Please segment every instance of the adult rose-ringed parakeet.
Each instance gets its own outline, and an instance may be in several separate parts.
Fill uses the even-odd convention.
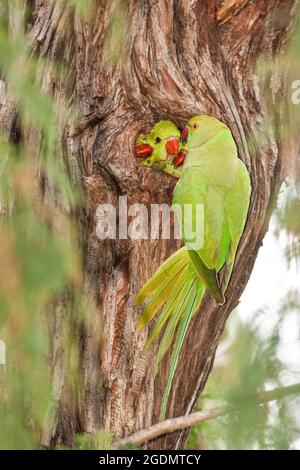
[[[152,130],[148,134],[139,136],[139,137],[136,143],[135,151],[136,157],[140,159],[141,164],[146,167],[151,167],[163,171],[176,177],[180,177],[181,173],[181,167],[183,164],[185,157],[185,150],[182,148],[179,152],[180,135],[181,135],[179,130],[173,122],[166,120],[161,120],[155,124]]]
[[[238,159],[236,146],[230,130],[226,125],[217,119],[209,116],[197,116],[190,119],[182,133],[182,141],[187,140],[187,155],[182,168],[182,173],[173,193],[173,205],[180,224],[183,228],[183,238],[185,246],[176,252],[161,265],[153,276],[138,293],[136,300],[137,304],[143,303],[146,297],[150,296],[139,322],[139,328],[143,327],[160,311],[158,318],[150,333],[146,347],[150,345],[166,327],[157,351],[156,367],[160,362],[176,334],[171,356],[169,373],[161,407],[161,420],[165,416],[168,399],[176,369],[181,348],[192,316],[198,309],[207,289],[220,305],[224,302],[226,289],[230,279],[239,242],[243,232],[248,210],[251,191],[250,179],[246,168],[242,161]],[[186,204],[196,208],[197,203],[203,205],[204,211],[203,225],[204,237],[202,245],[195,247],[190,241],[190,232],[185,230],[184,219],[184,208]],[[222,281],[218,274],[222,268]],[[192,219],[196,216],[193,210]]]

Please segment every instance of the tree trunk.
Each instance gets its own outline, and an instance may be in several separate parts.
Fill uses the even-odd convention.
[[[136,326],[141,310],[134,305],[134,296],[163,260],[178,248],[178,241],[168,240],[147,241],[113,240],[100,241],[96,234],[96,209],[99,204],[109,202],[117,205],[119,196],[127,195],[129,203],[170,203],[176,181],[170,176],[140,167],[134,155],[134,145],[138,135],[149,130],[158,119],[171,119],[180,127],[193,115],[210,114],[224,121],[231,128],[239,150],[239,156],[247,166],[252,180],[252,194],[248,220],[239,250],[225,305],[219,307],[207,294],[200,313],[194,317],[184,344],[169,403],[168,416],[175,417],[192,411],[204,387],[213,364],[216,348],[230,312],[235,308],[248,280],[268,225],[271,209],[285,174],[284,154],[286,147],[280,136],[283,112],[281,97],[286,91],[276,65],[280,50],[288,36],[292,23],[295,0],[160,0],[92,1],[92,15],[82,19],[61,1],[32,0],[32,14],[28,20],[27,31],[33,50],[38,56],[63,61],[67,68],[59,82],[42,73],[43,87],[52,91],[56,99],[63,99],[77,107],[78,117],[69,121],[63,130],[62,145],[68,155],[68,167],[74,182],[84,190],[86,206],[79,212],[78,223],[84,256],[85,274],[84,288],[89,301],[88,320],[84,327],[77,327],[77,337],[83,381],[74,402],[70,397],[67,384],[68,370],[64,369],[64,340],[61,329],[64,322],[69,321],[65,312],[66,298],[56,308],[51,331],[53,339],[52,360],[54,388],[58,405],[57,419],[52,428],[45,433],[44,445],[72,444],[75,432],[93,432],[101,427],[119,438],[158,421],[161,398],[167,375],[169,353],[165,358],[155,379],[153,368],[156,347],[143,353],[148,331],[137,332]],[[13,139],[16,133],[17,109],[8,98],[3,104],[0,117],[2,124]],[[181,431],[149,443],[149,447],[167,449],[183,447],[188,433]],[[263,55],[270,68],[267,80],[261,81],[255,71],[257,60]],[[23,135],[25,144],[37,149],[35,134],[28,132]],[[266,106],[262,97],[269,91],[273,113]],[[119,30],[115,27],[117,10],[124,15]],[[32,157],[38,167],[38,156],[33,152]],[[114,56],[119,47],[121,56]]]

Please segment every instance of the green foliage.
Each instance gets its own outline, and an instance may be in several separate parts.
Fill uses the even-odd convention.
[[[69,174],[66,156],[62,154],[61,131],[70,115],[76,116],[78,111],[47,92],[47,76],[55,77],[57,81],[66,79],[72,72],[46,58],[36,58],[32,52],[22,22],[30,12],[24,10],[24,2],[16,0],[9,3],[0,2],[0,64],[1,78],[6,81],[9,101],[16,103],[17,133],[9,141],[4,134],[0,134],[0,340],[6,343],[6,365],[0,365],[0,449],[32,449],[40,447],[45,429],[50,429],[58,409],[56,399],[53,394],[49,356],[52,351],[48,336],[54,323],[58,321],[64,350],[62,367],[66,374],[64,385],[71,393],[80,387],[81,376],[78,367],[78,355],[75,338],[75,325],[84,323],[87,310],[85,297],[82,292],[82,276],[81,255],[77,238],[78,229],[74,217],[81,201],[81,195],[75,187]],[[112,438],[100,431],[93,436],[77,436],[74,445],[81,449],[110,448]],[[91,0],[65,0],[80,15],[87,16],[90,12]],[[17,27],[12,32],[9,20],[17,15]]]
[[[69,5],[75,8],[76,12],[80,15],[84,17],[89,15],[91,7],[91,0],[67,0],[67,3],[69,3]]]
[[[80,291],[81,269],[80,255],[71,214],[79,199],[65,168],[61,166],[61,154],[57,119],[58,113],[63,114],[62,103],[56,104],[52,97],[46,93],[39,79],[41,67],[55,70],[55,64],[38,61],[31,55],[27,41],[21,30],[11,37],[5,21],[0,28],[0,67],[8,88],[9,95],[18,105],[18,125],[27,132],[35,132],[41,145],[38,151],[38,164],[34,160],[35,154],[20,141],[11,143],[2,134],[0,141],[0,339],[6,343],[7,365],[0,365],[0,449],[29,449],[39,447],[44,426],[52,423],[54,410],[48,359],[49,355],[48,324],[55,308],[67,291],[72,299],[73,314],[81,315],[82,297]],[[56,195],[57,205],[52,205],[42,198],[37,186],[35,170],[38,166],[46,187]],[[66,361],[71,354],[66,341]],[[69,375],[72,380],[72,367]]]
[[[81,450],[92,450],[99,449],[106,450],[111,449],[112,443],[112,436],[109,434],[100,431],[92,435],[77,435],[76,438],[76,447]]]
[[[280,331],[286,315],[286,305],[283,304],[278,312],[278,319],[268,333],[262,332],[260,326],[266,312],[258,312],[254,322],[243,324],[236,318],[230,319],[230,324],[234,331],[234,335],[210,377],[201,400],[198,405],[198,409],[209,408],[225,403],[239,409],[224,416],[195,427],[190,434],[187,448],[207,447],[211,449],[289,449],[293,448],[294,442],[299,436],[294,415],[299,401],[299,396],[290,396],[275,402],[258,404],[255,398],[260,391],[267,389],[273,389],[283,385],[286,368],[286,364],[280,360]],[[226,336],[223,344],[229,341]]]
[[[128,14],[126,6],[126,2],[123,0],[110,0],[111,8],[110,21],[107,35],[105,39],[104,50],[104,60],[107,64],[115,67],[120,59],[125,56],[125,52],[126,36],[128,25]]]

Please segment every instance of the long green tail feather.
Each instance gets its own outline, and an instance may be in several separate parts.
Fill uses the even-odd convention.
[[[189,294],[195,282],[196,282],[197,276],[195,272],[190,272],[187,277],[182,288],[181,289],[180,298],[173,312],[172,316],[169,321],[158,349],[156,359],[156,366],[158,366],[164,355],[168,349],[171,343],[174,336],[174,333],[183,313],[188,305]]]
[[[182,282],[182,280],[185,275],[183,272],[183,275],[179,277],[176,285],[174,285],[174,291],[165,304],[158,318],[149,335],[145,348],[146,350],[153,343],[160,333],[163,327],[173,311],[175,303],[180,299],[181,289],[176,288],[178,284]]]
[[[141,329],[145,325],[155,316],[158,311],[166,301],[178,282],[178,280],[183,278],[186,270],[186,263],[179,262],[174,267],[172,272],[162,280],[159,287],[149,302],[146,306],[139,321],[138,325],[138,329]]]
[[[160,283],[156,288],[152,297],[146,306],[139,321],[138,325],[138,329],[140,329],[145,325],[152,319],[167,300],[172,293],[173,290],[178,282],[179,278],[183,281],[185,272],[188,265],[188,260],[186,256],[182,257],[180,252],[177,262],[173,261],[173,264],[168,267],[167,272],[164,270],[162,271],[164,275],[160,278],[161,271],[160,268],[157,272],[158,276],[155,275],[154,284],[156,284],[159,277]],[[153,286],[149,285],[148,290],[153,290]]]
[[[164,390],[161,408],[160,416],[160,420],[164,420],[165,418],[168,401],[177,366],[179,357],[186,334],[188,330],[189,325],[193,315],[199,307],[204,295],[205,291],[205,286],[200,287],[200,286],[194,284],[194,288],[190,292],[190,297],[192,300],[191,304],[187,307],[186,307],[181,319],[178,329],[175,342],[173,348],[172,354],[170,360],[170,367],[166,386]]]
[[[152,294],[161,284],[165,280],[167,276],[172,276],[175,269],[185,264],[185,265],[189,264],[189,260],[187,250],[183,247],[172,255],[159,267],[155,273],[140,290],[135,299],[136,304],[139,305],[144,301],[146,297]]]
[[[143,287],[138,294],[136,301],[140,304],[146,297],[151,296],[141,316],[138,326],[139,329],[148,323],[156,314],[163,307],[159,316],[154,326],[151,331],[146,344],[145,349],[149,347],[158,337],[165,325],[166,327],[157,352],[156,361],[156,370],[164,355],[170,346],[177,329],[177,333],[170,361],[170,370],[168,376],[166,388],[164,392],[161,413],[165,415],[168,399],[171,389],[177,365],[180,352],[192,315],[199,306],[203,297],[205,290],[205,285],[194,265],[186,248],[182,248],[165,261],[150,280]]]

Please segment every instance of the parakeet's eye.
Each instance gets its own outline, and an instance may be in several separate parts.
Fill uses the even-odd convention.
[[[160,143],[161,142],[161,138],[157,137],[156,139],[156,143]]]
[[[199,124],[197,123],[193,123],[192,125],[192,129],[195,130],[199,128]]]

